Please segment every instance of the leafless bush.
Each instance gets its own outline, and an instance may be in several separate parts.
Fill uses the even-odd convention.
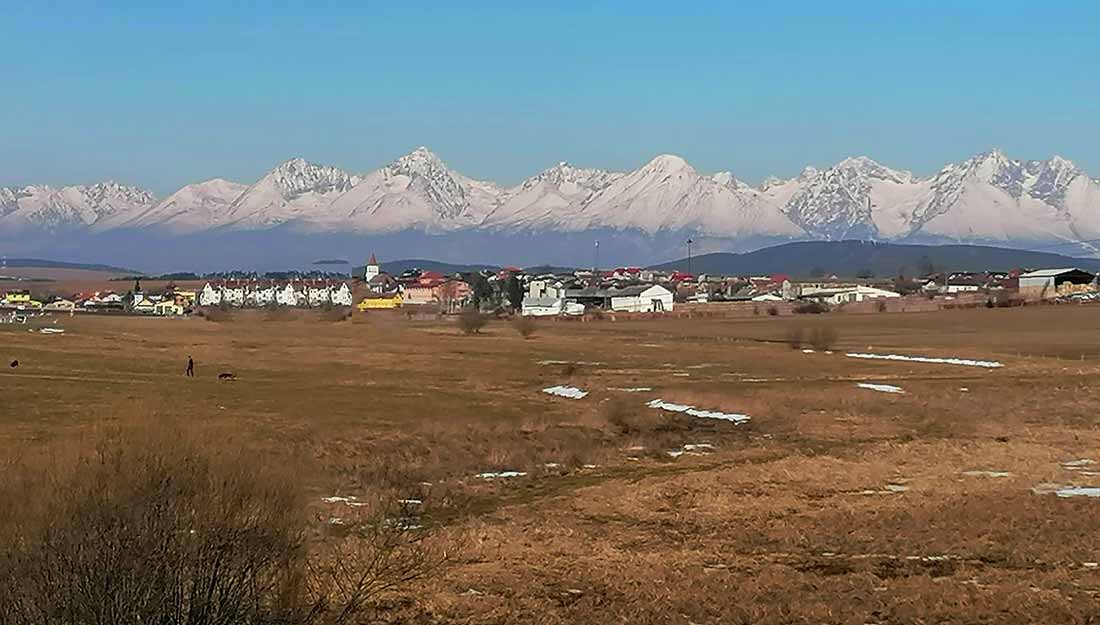
[[[351,317],[351,311],[350,307],[329,305],[322,308],[319,312],[319,320],[327,322],[339,322],[344,321]]]
[[[468,335],[480,334],[481,329],[488,323],[489,317],[476,310],[471,308],[463,311],[457,315],[456,321],[463,334]]]
[[[513,326],[517,332],[522,338],[527,339],[531,338],[537,330],[537,323],[533,317],[527,316],[517,316],[513,322]]]
[[[208,321],[215,322],[222,322],[231,321],[233,317],[233,313],[231,309],[227,307],[215,307],[209,306],[201,308],[198,314]]]
[[[796,350],[801,349],[804,341],[803,332],[802,328],[797,326],[792,326],[787,328],[786,341],[789,347]]]
[[[265,308],[263,319],[265,321],[291,321],[297,318],[296,311],[284,306],[272,305]]]
[[[620,398],[603,403],[601,410],[603,418],[615,429],[617,434],[628,435],[642,435],[667,430],[670,424],[670,419],[668,415],[661,411],[650,409],[636,403]]]
[[[831,350],[835,344],[838,338],[838,333],[834,327],[825,325],[814,327],[809,333],[808,340],[811,346],[817,350]]]
[[[819,314],[829,312],[829,306],[822,302],[812,300],[808,300],[800,303],[793,308],[793,312],[797,314]]]
[[[419,533],[380,518],[354,526],[341,537],[318,535],[311,528],[304,499],[291,476],[265,466],[248,454],[214,451],[215,443],[164,430],[157,433],[125,431],[104,436],[91,451],[80,450],[67,460],[44,467],[24,465],[9,467],[0,490],[0,622],[4,625],[114,623],[289,625],[310,624],[338,625],[363,619],[378,595],[429,573],[440,560]]]

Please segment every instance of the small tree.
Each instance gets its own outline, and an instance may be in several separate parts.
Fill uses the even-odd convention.
[[[529,316],[517,316],[513,322],[513,326],[519,335],[525,339],[531,338],[535,333],[537,329],[537,324],[534,318]]]
[[[513,275],[508,278],[506,286],[506,295],[510,306],[513,312],[521,310],[524,297],[523,286],[517,276]]]
[[[790,326],[787,330],[786,341],[790,348],[797,350],[802,348],[803,342],[803,331],[801,327],[795,326]]]
[[[481,329],[488,323],[488,316],[483,314],[475,308],[471,308],[463,311],[457,317],[457,323],[463,334],[468,335],[480,334]]]
[[[810,331],[809,338],[810,345],[815,349],[824,351],[832,349],[835,344],[838,337],[837,331],[831,326],[822,325],[815,328]]]

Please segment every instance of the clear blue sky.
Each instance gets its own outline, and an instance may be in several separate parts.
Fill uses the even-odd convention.
[[[271,9],[266,3],[194,2],[106,7],[93,2],[7,2],[0,5],[0,185],[40,182],[59,185],[113,178],[165,193],[185,183],[218,176],[250,183],[280,161],[295,155],[357,171],[373,169],[423,143],[465,174],[510,184],[564,159],[582,165],[628,170],[663,152],[678,153],[702,171],[730,170],[753,183],[768,175],[793,176],[805,165],[827,166],[849,155],[866,154],[886,164],[923,174],[996,145],[1017,158],[1045,158],[1057,152],[1100,177],[1100,2],[785,2],[781,3],[689,2],[390,2],[311,2]]]

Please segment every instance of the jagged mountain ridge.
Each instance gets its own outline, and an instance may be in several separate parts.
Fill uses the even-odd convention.
[[[662,154],[632,172],[613,172],[561,163],[509,188],[469,178],[454,171],[427,148],[420,148],[375,171],[359,174],[297,158],[285,161],[251,186],[217,179],[186,186],[159,203],[150,192],[112,182],[58,189],[42,186],[0,189],[0,234],[32,230],[51,232],[80,228],[96,231],[156,229],[171,232],[258,230],[287,226],[306,232],[375,234],[417,230],[432,234],[469,229],[490,232],[581,232],[600,229],[640,232],[644,235],[682,231],[716,239],[736,240],[754,237],[831,240],[853,238],[878,240],[929,239],[952,241],[1085,241],[1100,237],[1100,184],[1067,160],[1057,156],[1047,161],[1016,161],[993,149],[924,178],[884,166],[866,157],[849,158],[823,171],[810,167],[789,181],[771,178],[755,188],[726,171],[704,176],[680,157]]]

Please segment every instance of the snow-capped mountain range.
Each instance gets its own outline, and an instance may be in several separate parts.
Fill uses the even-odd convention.
[[[163,236],[288,228],[297,233],[374,235],[412,231],[429,234],[475,231],[486,234],[578,233],[593,230],[627,231],[650,237],[670,233],[689,233],[715,241],[826,239],[859,239],[971,242],[1082,242],[1082,248],[1096,251],[1086,242],[1100,238],[1100,183],[1057,155],[1046,161],[1017,161],[994,149],[925,177],[888,168],[866,157],[848,158],[825,170],[809,168],[789,180],[770,178],[756,188],[739,180],[731,173],[701,174],[680,157],[662,154],[632,172],[614,172],[559,163],[511,188],[472,179],[451,170],[429,149],[419,148],[374,172],[352,173],[297,158],[284,162],[250,186],[218,179],[188,185],[160,201],[149,191],[112,182],[56,189],[39,185],[0,189],[0,237],[30,233],[154,231]]]

